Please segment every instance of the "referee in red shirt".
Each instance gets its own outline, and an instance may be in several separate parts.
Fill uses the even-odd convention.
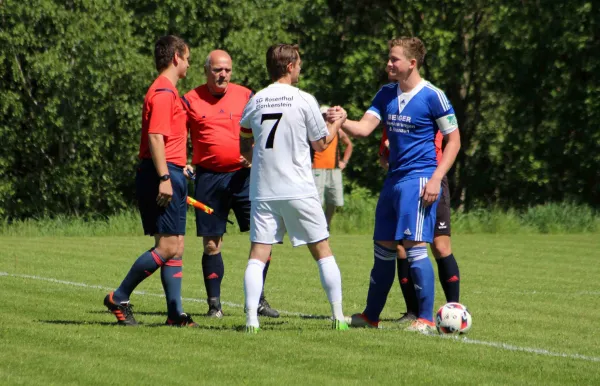
[[[176,88],[177,81],[185,77],[189,64],[189,47],[181,38],[171,35],[160,38],[155,45],[155,62],[159,75],[147,91],[143,107],[141,142],[139,154],[140,162],[136,175],[136,192],[145,235],[154,235],[155,246],[142,254],[135,262],[119,288],[105,296],[104,304],[116,317],[119,324],[126,325],[137,325],[129,299],[132,292],[142,281],[161,267],[161,277],[167,301],[168,317],[165,324],[175,326],[196,326],[190,316],[184,313],[181,303],[182,256],[184,249],[184,238],[186,222],[187,177],[194,172],[190,165],[186,166],[187,157],[186,152],[187,135],[186,114]]]
[[[203,274],[209,308],[206,316],[221,318],[223,314],[220,301],[221,282],[224,275],[224,267],[221,250],[228,214],[232,209],[241,232],[249,231],[251,204],[249,198],[249,188],[250,164],[240,155],[239,144],[240,120],[245,106],[252,95],[251,90],[239,85],[230,83],[232,72],[232,60],[229,54],[222,50],[216,50],[209,53],[204,66],[207,82],[186,94],[182,99],[188,114],[188,120],[193,146],[193,157],[192,161],[196,168],[195,192],[193,197],[214,209],[214,215],[208,215],[202,211],[196,210],[197,237],[203,237],[204,250],[202,260]],[[259,315],[277,318],[279,314],[276,310],[272,309],[266,300],[263,291],[258,310]],[[270,257],[262,276],[266,278],[270,261]]]

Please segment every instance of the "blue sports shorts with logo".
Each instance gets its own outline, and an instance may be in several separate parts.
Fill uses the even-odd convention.
[[[375,215],[375,227],[373,239],[377,241],[396,241],[403,240],[422,241],[430,243],[433,241],[436,218],[436,211],[439,199],[431,205],[424,207],[420,194],[428,180],[425,176],[399,181],[387,178],[385,182],[379,197]]]
[[[169,173],[173,191],[172,199],[167,207],[159,207],[156,201],[158,195],[159,177],[151,159],[145,159],[138,165],[136,176],[136,194],[144,231],[144,234],[149,235],[161,234],[170,235],[185,235],[187,206],[186,200],[188,184],[183,172],[183,168],[171,163],[167,163]]]

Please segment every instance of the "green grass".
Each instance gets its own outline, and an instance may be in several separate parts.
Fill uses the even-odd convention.
[[[404,309],[399,287],[395,284],[382,317],[384,329],[376,331],[363,329],[340,332],[329,330],[329,307],[319,282],[317,268],[304,247],[276,246],[266,286],[267,296],[272,306],[285,311],[280,319],[262,319],[262,332],[252,337],[239,332],[244,324],[242,280],[249,246],[247,235],[226,236],[223,252],[226,268],[222,294],[226,316],[223,320],[208,320],[199,315],[206,311],[201,273],[201,243],[197,237],[186,238],[183,298],[185,310],[194,315],[201,329],[176,329],[162,326],[166,317],[159,275],[155,274],[137,289],[146,293],[132,295],[140,328],[115,327],[113,316],[104,311],[102,300],[108,289],[117,286],[135,258],[151,243],[148,237],[2,237],[0,286],[3,295],[0,304],[0,384],[271,384],[430,384],[434,383],[499,384],[600,384],[600,338],[597,326],[600,319],[599,254],[600,241],[596,235],[499,235],[481,234],[453,236],[454,250],[462,270],[462,300],[471,310],[474,322],[467,341],[424,336],[404,331],[393,321]],[[349,314],[363,310],[372,260],[372,243],[369,235],[334,235],[331,240],[344,281],[344,311]],[[436,307],[444,303],[438,283]]]

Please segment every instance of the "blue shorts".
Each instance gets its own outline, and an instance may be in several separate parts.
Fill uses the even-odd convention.
[[[433,241],[436,217],[436,211],[439,199],[430,206],[424,207],[419,194],[427,182],[429,178],[414,178],[398,182],[386,179],[378,200],[375,217],[375,227],[373,239],[379,241],[396,241],[403,240],[422,241],[430,243]]]
[[[242,168],[233,172],[216,172],[196,166],[196,173],[194,198],[199,201],[214,209],[214,213],[210,215],[196,208],[196,222],[197,236],[218,237],[223,235],[226,231],[227,219],[230,210],[234,211],[240,231],[245,232],[250,229],[250,222],[251,204],[249,196],[250,168]]]
[[[158,195],[159,179],[157,172],[151,159],[143,159],[138,167],[136,175],[136,194],[144,231],[146,235],[164,234],[169,235],[185,235],[187,205],[186,201],[187,195],[187,181],[183,173],[183,168],[170,163],[167,163],[173,190],[172,200],[166,208],[157,206],[156,199]]]

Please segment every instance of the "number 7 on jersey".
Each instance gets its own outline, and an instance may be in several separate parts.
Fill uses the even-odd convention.
[[[272,127],[267,139],[265,147],[265,149],[268,149],[273,148],[274,139],[275,133],[282,117],[282,113],[274,113],[270,114],[262,114],[261,119],[261,124],[265,121],[270,120],[274,120],[276,121]]]

